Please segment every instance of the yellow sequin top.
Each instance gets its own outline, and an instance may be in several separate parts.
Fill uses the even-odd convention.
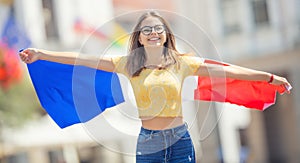
[[[148,69],[146,68],[142,70],[139,76],[131,77],[129,76],[125,67],[127,62],[127,56],[120,56],[112,59],[115,66],[115,72],[123,74],[130,80],[132,86],[136,101],[140,118],[141,117],[182,117],[182,111],[181,94],[182,86],[184,79],[188,76],[192,76],[198,70],[199,66],[203,63],[202,59],[198,57],[188,56],[179,56],[178,60],[180,65],[178,69],[176,65],[169,66],[169,67],[165,69]]]

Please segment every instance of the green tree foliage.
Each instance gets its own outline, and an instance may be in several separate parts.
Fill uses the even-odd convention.
[[[26,74],[23,75],[25,76],[23,80],[18,83],[13,85],[7,90],[0,89],[0,120],[2,124],[2,125],[10,127],[19,127],[27,121],[38,117],[39,116],[42,109],[40,109],[40,105],[38,101],[34,90],[32,86],[31,82]]]

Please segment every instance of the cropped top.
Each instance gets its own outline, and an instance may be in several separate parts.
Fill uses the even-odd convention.
[[[132,77],[127,73],[126,65],[128,57],[126,56],[122,56],[118,57],[112,58],[112,61],[115,66],[115,72],[120,73],[124,75],[129,79],[132,86],[136,101],[138,109],[139,117],[182,117],[182,110],[181,95],[182,87],[184,79],[188,76],[192,76],[198,70],[199,66],[203,63],[202,59],[198,57],[188,56],[179,56],[178,58],[179,66],[172,65],[165,69],[152,69],[144,68],[138,76]]]

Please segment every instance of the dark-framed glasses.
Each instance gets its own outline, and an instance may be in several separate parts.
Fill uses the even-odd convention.
[[[163,25],[156,25],[154,26],[145,26],[141,28],[141,33],[145,35],[150,35],[152,32],[153,30],[153,28],[155,32],[159,34],[162,34],[165,30],[165,26]]]

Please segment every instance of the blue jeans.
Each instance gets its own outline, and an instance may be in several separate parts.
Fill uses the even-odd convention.
[[[193,145],[191,138],[187,129],[188,128],[186,124],[170,129],[162,130],[152,130],[146,129],[142,127],[138,138],[136,154],[136,163],[195,163],[195,153]]]

